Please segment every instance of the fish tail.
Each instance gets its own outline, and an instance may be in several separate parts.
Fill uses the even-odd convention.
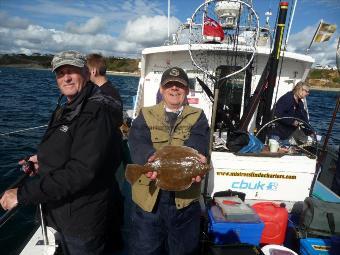
[[[125,175],[125,177],[127,180],[131,185],[135,183],[139,178],[142,174],[148,172],[145,166],[140,165],[136,164],[128,164],[126,168]]]

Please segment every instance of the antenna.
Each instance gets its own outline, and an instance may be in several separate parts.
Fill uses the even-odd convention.
[[[170,35],[170,0],[168,0],[168,41],[169,43]]]
[[[285,46],[285,50],[286,49],[288,42],[289,37],[291,28],[292,26],[294,16],[297,2],[297,0],[295,0],[294,3],[291,15],[290,16],[289,26],[288,28],[285,44],[284,48]]]
[[[271,15],[272,17],[272,13],[270,8],[266,13],[265,11],[266,21],[266,27],[269,28],[270,27],[269,24],[269,19]]]

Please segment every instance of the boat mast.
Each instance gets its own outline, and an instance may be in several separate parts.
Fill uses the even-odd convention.
[[[273,95],[276,84],[277,73],[279,62],[284,31],[288,7],[288,2],[280,2],[280,11],[276,31],[274,47],[272,54],[273,60],[272,58],[272,63],[270,71],[268,78],[268,86],[263,97],[263,101],[262,99],[259,106],[259,109],[261,104],[265,105],[262,112],[257,112],[257,120],[261,120],[258,127],[259,128],[268,122],[272,119],[271,112],[271,108]]]
[[[338,41],[336,55],[336,62],[338,71],[340,74],[340,38],[339,36]]]
[[[170,0],[168,0],[168,35],[167,33],[168,39],[168,45],[170,41]]]
[[[274,48],[269,58],[253,95],[244,112],[240,121],[239,129],[243,131],[247,131],[250,122],[254,114],[258,105],[257,123],[261,126],[271,120],[270,112],[274,88],[276,83],[276,78],[281,49],[284,30],[288,6],[288,2],[280,2],[280,8],[278,22],[276,28],[276,34],[274,44]]]

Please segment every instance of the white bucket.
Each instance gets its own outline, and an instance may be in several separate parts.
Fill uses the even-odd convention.
[[[286,247],[279,245],[266,245],[261,248],[261,251],[266,255],[299,255],[290,249]]]

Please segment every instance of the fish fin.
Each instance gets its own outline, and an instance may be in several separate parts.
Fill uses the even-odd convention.
[[[127,180],[131,185],[135,183],[140,177],[142,174],[147,172],[145,168],[146,167],[141,165],[135,164],[128,164],[126,168],[125,175],[125,177]]]

